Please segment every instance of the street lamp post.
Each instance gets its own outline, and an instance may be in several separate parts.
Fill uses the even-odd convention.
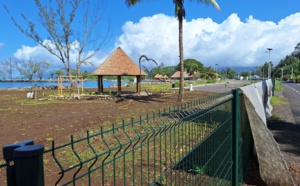
[[[218,64],[214,64],[216,65],[216,82],[218,80],[217,69]]]
[[[271,50],[274,50],[271,48],[267,48],[268,51],[265,52],[269,53],[269,58],[268,71],[268,79],[272,78],[271,77],[271,65],[270,56]]]

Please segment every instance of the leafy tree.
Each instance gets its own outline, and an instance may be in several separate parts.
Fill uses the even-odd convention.
[[[220,73],[225,77],[229,79],[233,79],[237,74],[238,73],[234,70],[228,67],[224,69],[222,69]]]
[[[281,59],[277,66],[273,68],[272,72],[274,75],[274,77],[281,78],[282,75],[283,80],[285,80],[291,77],[293,73],[293,78],[299,76],[300,74],[300,43],[298,43],[295,48],[295,49],[291,54],[286,56],[285,58]]]
[[[57,76],[57,77],[65,74],[63,72],[62,70],[56,70],[55,73]]]
[[[8,75],[9,79],[12,79],[12,76],[13,72],[16,68],[16,61],[15,59],[10,57],[11,58],[9,58],[2,63],[1,63],[0,67],[1,69],[0,71],[2,71],[2,74],[5,74],[5,71]]]
[[[255,67],[255,74],[260,75],[262,77],[267,78],[268,76],[269,62],[265,62],[262,66],[259,66]],[[271,72],[272,72],[271,75],[275,73],[273,73],[274,71],[272,69],[273,69],[273,65],[271,62]]]
[[[24,76],[26,78],[30,81],[34,78],[33,77],[37,72],[38,67],[38,63],[34,60],[31,58],[27,61],[23,60],[18,63],[17,66],[17,70],[19,71],[20,75]]]
[[[201,74],[200,75],[201,78],[206,79],[216,79],[216,73],[214,68],[211,68],[211,66],[207,67],[203,67],[203,70]]]
[[[178,99],[179,102],[182,102],[184,98],[184,63],[183,58],[184,60],[183,45],[183,20],[185,16],[184,1],[185,0],[173,0],[173,2],[175,5],[175,13],[179,23],[178,27],[179,29],[179,47],[180,67],[180,83]],[[221,9],[215,0],[194,0],[198,3],[211,4],[216,8],[219,10]],[[125,0],[125,3],[129,6],[135,5],[135,4],[140,2],[143,0]]]
[[[171,77],[175,72],[177,67],[175,66],[166,66],[162,68],[160,67],[156,67],[151,69],[150,72],[152,79],[156,74],[167,75],[169,77]]]
[[[84,79],[95,79],[96,77],[91,75],[91,73],[85,70],[81,75]]]
[[[184,60],[184,69],[186,69],[186,72],[190,74],[191,75],[192,75],[196,72],[202,72],[203,70],[203,64],[200,62],[194,59],[188,59]],[[180,64],[179,65],[178,63],[177,68],[180,69]]]
[[[250,72],[246,71],[243,71],[243,73],[242,71],[240,75],[244,77],[249,77],[250,76]]]
[[[88,64],[90,59],[95,56],[106,39],[107,38],[107,34],[101,37],[100,30],[100,23],[102,20],[102,16],[100,12],[103,1],[77,0],[68,0],[44,1],[43,5],[41,0],[35,0],[35,4],[38,9],[38,14],[41,26],[46,32],[47,37],[46,41],[42,36],[43,31],[38,31],[35,23],[31,22],[23,13],[21,16],[27,25],[26,27],[22,27],[12,15],[11,18],[14,23],[21,32],[38,43],[62,62],[68,75],[71,75],[72,66],[71,63],[72,58],[71,51],[76,51],[75,62],[78,75],[80,73],[79,69],[82,64]],[[5,6],[6,11],[9,13],[9,9]],[[73,81],[69,78],[70,83]]]

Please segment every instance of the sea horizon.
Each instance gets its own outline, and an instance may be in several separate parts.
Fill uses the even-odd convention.
[[[29,89],[35,87],[45,87],[58,86],[58,82],[57,81],[41,80],[32,81],[24,80],[1,80],[0,83],[0,90],[3,89]],[[90,81],[83,81],[83,87],[86,88],[97,88],[97,81],[92,81],[88,80]],[[109,80],[111,81],[105,81],[103,82],[103,86],[104,88],[108,88],[112,85],[117,84],[117,81]],[[67,81],[63,81],[62,84],[64,86],[70,86],[70,83]],[[126,84],[126,81],[121,81],[121,84]],[[81,82],[79,82],[79,86],[81,87]]]

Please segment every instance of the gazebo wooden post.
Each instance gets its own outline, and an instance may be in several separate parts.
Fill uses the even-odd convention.
[[[137,81],[137,85],[136,90],[139,95],[141,91],[141,77],[139,74],[137,77],[136,75]]]
[[[98,78],[98,83],[97,81],[98,85],[98,94],[101,94],[103,91],[103,76],[99,75]]]
[[[118,80],[118,95],[121,96],[121,76],[117,76]]]

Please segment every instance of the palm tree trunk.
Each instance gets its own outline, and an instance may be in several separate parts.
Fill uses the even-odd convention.
[[[183,21],[183,16],[179,14],[181,16],[178,16],[179,28],[179,42],[180,64],[180,83],[178,99],[178,100],[176,101],[181,102],[184,100],[184,65],[183,58],[184,60],[183,53]],[[180,10],[178,11],[182,12],[182,6],[179,6]]]

